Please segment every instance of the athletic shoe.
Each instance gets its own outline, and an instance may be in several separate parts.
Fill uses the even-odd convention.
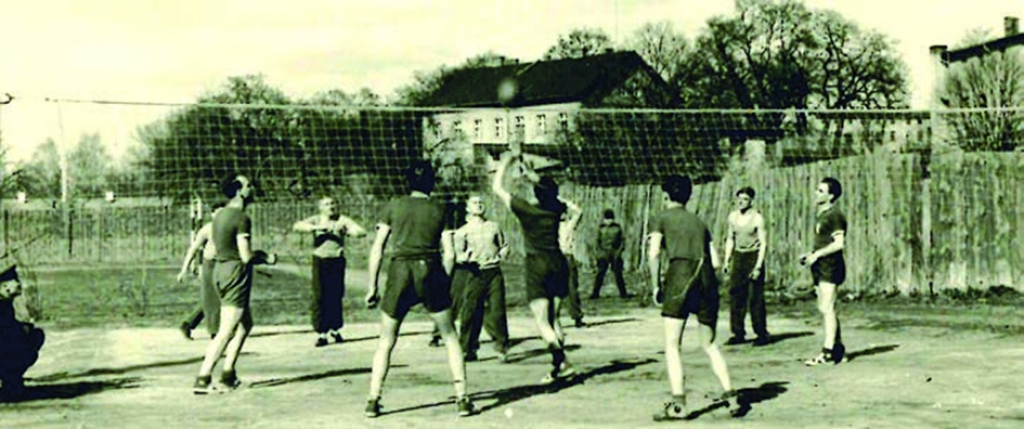
[[[824,352],[813,358],[807,360],[803,363],[807,366],[816,366],[831,362],[831,357]]]
[[[476,410],[470,398],[468,397],[463,397],[458,399],[456,403],[458,410],[458,416],[463,417],[470,416],[476,413]]]
[[[315,347],[323,347],[328,345],[328,341],[326,337],[324,336],[319,336],[315,344]]]
[[[731,416],[736,417],[740,416],[742,412],[742,406],[740,402],[740,396],[738,391],[734,390],[730,390],[721,393],[720,395],[713,399],[713,404],[720,404],[725,403]]]
[[[188,323],[182,323],[179,328],[179,331],[186,340],[191,340],[193,339],[191,335],[191,329]]]
[[[340,333],[335,332],[331,334],[332,340],[333,338],[334,343],[339,344],[343,342],[344,340]]]
[[[769,345],[771,342],[770,336],[766,335],[762,336],[758,336],[752,343],[753,348],[754,347],[758,347],[765,346]]]
[[[588,326],[582,319],[582,318],[578,319],[575,319],[574,324],[575,328],[584,328]]]
[[[542,378],[541,384],[548,385],[570,377],[576,374],[575,368],[567,362],[563,362],[558,368],[553,370]]]
[[[653,416],[653,421],[663,421],[684,419],[688,413],[687,412],[685,403],[673,400],[664,403],[661,410]]]
[[[737,345],[745,343],[746,341],[744,337],[733,336],[728,340],[724,344],[729,346],[733,345]]]
[[[364,413],[365,417],[373,418],[378,417],[381,413],[382,406],[381,406],[379,398],[373,398],[368,400]]]
[[[478,356],[476,352],[469,352],[465,354],[464,358],[464,362],[474,362],[479,360]]]
[[[428,344],[429,347],[442,347],[442,341],[441,337],[433,336]]]
[[[837,364],[841,363],[845,361],[845,346],[841,344],[835,344],[831,354],[833,364]]]
[[[192,389],[194,394],[199,395],[203,395],[213,393],[213,388],[210,376],[197,376],[194,384]]]
[[[218,382],[217,387],[222,388],[226,390],[234,390],[238,388],[242,385],[242,382],[237,378],[237,374],[233,371],[223,372]]]

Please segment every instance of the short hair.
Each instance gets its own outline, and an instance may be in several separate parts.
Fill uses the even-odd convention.
[[[235,197],[243,185],[239,178],[244,176],[240,174],[232,174],[225,177],[221,183],[221,188],[224,196],[230,199]]]
[[[426,160],[419,160],[414,162],[405,172],[405,176],[408,186],[411,191],[417,191],[429,194],[435,186],[436,178],[434,169],[430,162]]]
[[[606,209],[603,214],[604,219],[608,219],[609,220],[614,219],[614,211],[611,209]]]
[[[670,200],[682,204],[686,204],[691,196],[692,190],[692,181],[688,176],[678,175],[672,175],[667,177],[661,186],[662,190],[668,194]]]
[[[735,196],[744,195],[742,194],[748,195],[750,199],[754,199],[756,194],[753,188],[749,186],[746,186],[741,188],[736,192]]]
[[[565,211],[565,205],[558,200],[559,192],[559,186],[552,177],[543,174],[534,185],[533,190],[541,208],[551,211],[560,212]]]
[[[828,191],[833,197],[832,201],[838,200],[841,196],[843,192],[841,183],[836,179],[831,177],[827,177],[823,179],[819,182],[827,185]]]

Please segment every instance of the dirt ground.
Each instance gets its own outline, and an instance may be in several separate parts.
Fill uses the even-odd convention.
[[[481,361],[468,364],[468,383],[480,415],[457,418],[444,350],[427,347],[430,324],[422,314],[413,314],[404,326],[382,400],[385,414],[374,420],[363,416],[377,327],[373,324],[352,324],[344,328],[345,343],[314,349],[312,333],[306,327],[258,326],[237,367],[245,387],[223,395],[195,396],[189,390],[207,340],[186,341],[171,328],[79,329],[51,332],[39,361],[28,373],[29,398],[23,402],[0,404],[2,427],[49,427],[367,427],[388,428],[449,427],[713,427],[786,428],[794,427],[909,428],[973,427],[1012,428],[1024,426],[1024,392],[1019,388],[1024,352],[1019,337],[937,327],[880,327],[866,320],[843,320],[850,361],[837,366],[806,368],[801,362],[821,348],[818,320],[771,318],[768,325],[778,341],[766,347],[732,346],[724,348],[734,384],[751,407],[743,418],[731,419],[724,408],[713,408],[706,397],[720,391],[690,325],[683,344],[691,421],[654,423],[651,418],[668,393],[661,343],[661,322],[656,310],[650,309],[623,316],[591,319],[592,327],[567,330],[570,359],[580,372],[571,382],[547,387],[538,385],[550,362],[529,320],[517,317],[510,322],[514,344],[510,363],[499,363],[487,342],[481,347]],[[723,312],[719,325],[720,343],[728,333],[728,316]]]

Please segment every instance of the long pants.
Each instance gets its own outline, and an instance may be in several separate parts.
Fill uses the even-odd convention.
[[[219,330],[220,302],[219,294],[213,283],[213,269],[215,261],[211,259],[204,259],[200,268],[200,292],[201,302],[183,322],[190,330],[196,329],[205,318],[208,333],[212,336]]]
[[[37,361],[39,351],[45,341],[45,336],[42,330],[31,325],[18,323],[12,326],[7,326],[0,328],[0,383],[4,388],[11,387],[20,387],[23,382],[23,374]]]
[[[328,331],[341,329],[343,325],[343,305],[342,301],[345,293],[345,275],[346,261],[345,257],[333,258],[320,258],[313,255],[312,262],[312,285],[311,320],[314,331],[318,333],[327,333]]]
[[[591,298],[598,298],[600,295],[600,291],[604,283],[605,275],[610,267],[614,275],[619,293],[621,297],[627,297],[628,294],[623,276],[624,262],[621,254],[606,254],[598,257],[597,262],[598,271],[591,296]]]
[[[480,270],[475,268],[464,270],[470,274],[470,278],[463,286],[462,300],[459,311],[459,326],[460,342],[464,351],[468,352],[478,350],[481,329],[487,326],[488,334],[493,338],[495,350],[500,353],[507,352],[509,341],[506,307],[505,284],[503,274],[499,267]]]
[[[571,318],[576,321],[582,320],[584,315],[583,313],[579,290],[578,264],[574,256],[566,254],[566,258],[568,262],[569,272],[569,287],[567,309]]]
[[[756,278],[752,279],[751,274],[757,259],[757,252],[735,252],[732,258],[730,270],[729,288],[730,302],[730,324],[733,337],[745,338],[745,320],[748,308],[749,308],[754,333],[759,337],[767,338],[768,334],[766,326],[766,310],[764,290],[765,282],[765,273],[762,267]]]

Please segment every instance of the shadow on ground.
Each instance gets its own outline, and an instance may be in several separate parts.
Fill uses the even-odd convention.
[[[594,377],[628,371],[640,366],[656,362],[653,358],[642,360],[615,360],[606,365],[597,367],[551,384],[533,384],[516,386],[504,389],[479,392],[470,395],[473,400],[478,403],[478,413],[484,413],[497,408],[538,395],[556,393],[565,389],[584,384],[588,380]],[[449,400],[388,411],[381,414],[394,414],[448,405],[454,405],[454,398],[447,399]],[[494,400],[494,402],[481,407],[478,402]]]
[[[109,380],[76,382],[66,383],[59,383],[36,385],[29,385],[19,392],[14,393],[0,389],[0,403],[20,403],[34,401],[57,399],[71,399],[108,390],[121,389],[131,389],[139,387],[140,377],[125,377]]]

